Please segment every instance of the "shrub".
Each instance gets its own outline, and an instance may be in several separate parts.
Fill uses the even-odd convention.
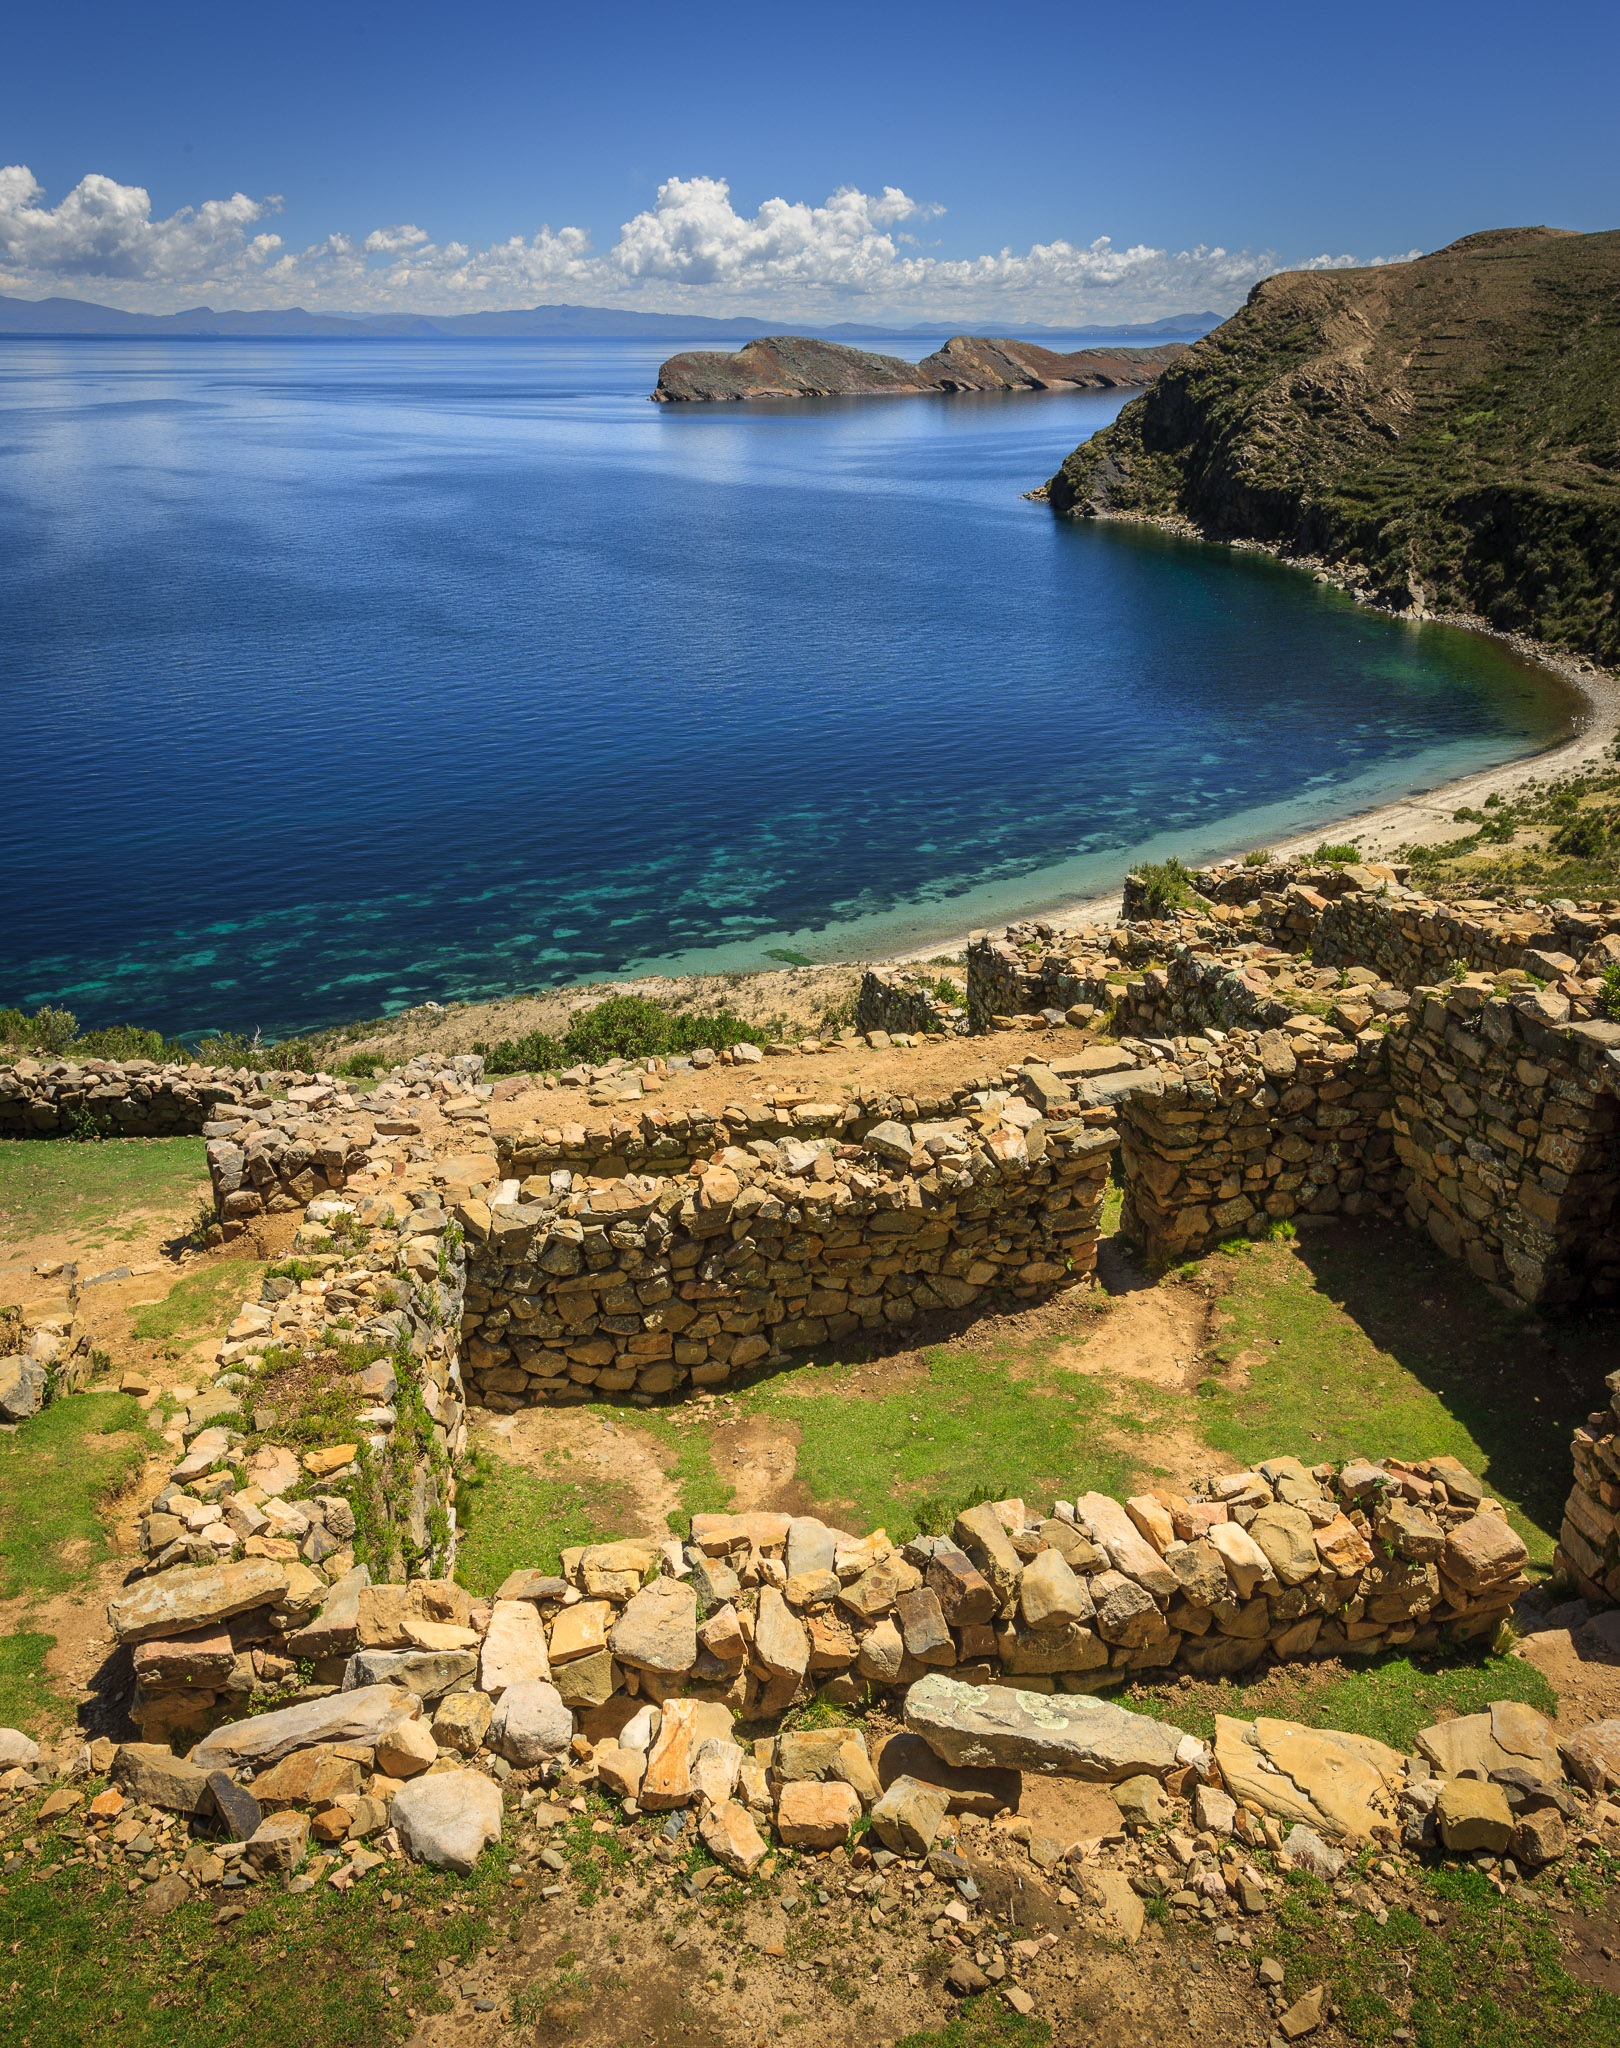
[[[1603,971],[1597,1004],[1601,1014],[1609,1020],[1620,1021],[1620,963],[1612,963]]]
[[[1145,906],[1152,914],[1182,907],[1190,902],[1193,895],[1190,872],[1177,857],[1172,856],[1163,863],[1145,865],[1136,872],[1142,886]]]
[[[1272,850],[1267,848],[1256,848],[1244,853],[1242,865],[1249,868],[1263,867],[1271,864],[1274,858]]]
[[[765,1033],[726,1010],[703,1016],[680,1015],[643,996],[615,996],[574,1018],[562,1042],[538,1030],[520,1039],[474,1046],[484,1056],[486,1072],[496,1074],[549,1070],[574,1064],[601,1064],[612,1058],[670,1057],[707,1047],[718,1052],[739,1042],[766,1043]]]
[[[1331,865],[1346,865],[1358,863],[1361,858],[1360,849],[1353,843],[1332,844],[1324,843],[1319,845],[1312,857],[1315,861]]]
[[[356,1053],[333,1068],[334,1075],[349,1078],[371,1079],[389,1063],[384,1055],[373,1053]]]
[[[1552,844],[1554,851],[1567,857],[1584,860],[1594,860],[1601,857],[1607,848],[1609,835],[1607,823],[1601,815],[1593,812],[1578,813],[1555,834]]]

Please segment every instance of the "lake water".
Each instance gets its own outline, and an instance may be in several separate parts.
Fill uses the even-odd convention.
[[[913,945],[1114,883],[1134,857],[1235,850],[1547,743],[1568,728],[1568,703],[1534,670],[1488,639],[1371,616],[1295,571],[1138,529],[1061,522],[1020,496],[1119,408],[1111,395],[916,398],[682,409],[645,402],[668,344],[115,342],[0,342],[0,686],[5,772],[0,821],[0,1003],[65,1002],[83,1021],[288,1032],[326,1022],[627,972],[769,965],[774,950],[823,960]]]

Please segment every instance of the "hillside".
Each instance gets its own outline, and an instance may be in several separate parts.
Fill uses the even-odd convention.
[[[1053,388],[1097,389],[1148,384],[1185,351],[1184,344],[1055,352],[1030,342],[958,334],[919,363],[800,335],[757,338],[733,354],[697,351],[675,355],[662,365],[653,398],[660,403],[842,395],[892,395],[926,392],[1035,390]]]
[[[1531,227],[1476,234],[1411,263],[1353,272],[1280,274],[1259,284],[1240,313],[1192,348],[1111,426],[1073,452],[1043,490],[1060,514],[1181,518],[1216,539],[1253,539],[1340,563],[1349,580],[1395,606],[1468,611],[1610,661],[1620,657],[1615,591],[1620,569],[1620,232],[1581,235]]]

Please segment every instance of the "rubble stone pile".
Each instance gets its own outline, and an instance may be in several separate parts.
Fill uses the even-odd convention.
[[[1584,1428],[1576,1431],[1572,1445],[1574,1481],[1565,1509],[1555,1563],[1587,1598],[1596,1601],[1620,1601],[1620,1373],[1608,1375],[1607,1385],[1612,1397],[1609,1409],[1592,1412]]]

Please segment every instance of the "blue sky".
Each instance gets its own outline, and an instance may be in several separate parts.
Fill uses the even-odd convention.
[[[194,303],[465,308],[565,299],[588,303],[865,318],[989,315],[1123,319],[1235,305],[1256,275],[1313,260],[1390,258],[1486,226],[1542,221],[1589,230],[1620,220],[1613,106],[1620,14],[1612,4],[1287,6],[1162,4],[1091,29],[1081,13],[944,4],[903,10],[478,7],[287,5],[267,12],[173,4],[153,13],[89,2],[12,21],[0,81],[0,289],[32,297],[53,290],[156,311]]]

